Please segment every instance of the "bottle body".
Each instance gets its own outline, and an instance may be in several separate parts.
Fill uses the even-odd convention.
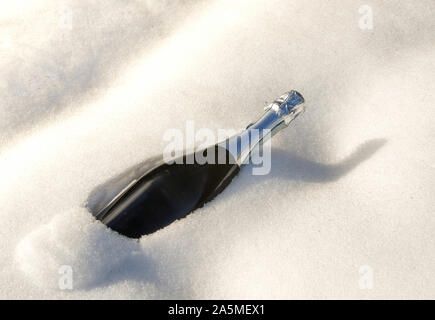
[[[211,200],[223,190],[239,172],[240,168],[231,154],[224,148],[217,145],[202,151],[206,153],[213,151],[216,157],[216,161],[211,161],[201,164],[193,156],[194,162],[187,161],[188,154],[170,164],[162,162],[153,167],[131,185],[111,203],[96,215],[96,218],[114,230],[131,238],[138,238],[144,235],[152,233],[187,215]],[[225,162],[221,157],[217,159],[219,154],[225,154]]]

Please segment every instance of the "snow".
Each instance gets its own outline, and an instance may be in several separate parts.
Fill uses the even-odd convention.
[[[359,29],[361,3],[353,1],[197,1],[97,1],[87,2],[34,0],[24,6],[22,1],[0,5],[0,133],[0,269],[0,298],[9,298],[136,299],[197,298],[435,298],[435,268],[434,213],[435,159],[434,138],[435,4],[431,0],[417,2],[373,1],[367,4],[373,8],[373,30]],[[220,196],[200,210],[139,241],[125,239],[94,220],[83,205],[93,188],[144,159],[161,153],[166,145],[162,138],[166,128],[184,129],[187,120],[211,130],[241,128],[257,118],[267,103],[292,88],[303,93],[308,109],[291,126],[273,138],[272,171],[266,176],[251,176],[251,170],[244,170]],[[62,290],[59,286],[60,266],[72,266],[74,289]],[[371,289],[360,288],[367,265],[373,274]],[[59,24],[59,14],[71,14],[72,25]]]

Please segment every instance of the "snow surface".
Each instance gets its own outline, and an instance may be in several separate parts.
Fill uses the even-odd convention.
[[[9,298],[345,298],[435,298],[435,242],[434,238],[435,134],[435,4],[432,0],[412,1],[273,1],[269,0],[163,1],[33,1],[3,2],[0,6],[0,255],[0,298]],[[291,88],[302,92],[307,102],[307,112],[273,139],[272,172],[266,176],[253,176],[245,169],[219,197],[195,213],[137,242],[123,238],[93,219],[83,205],[89,193],[96,186],[142,160],[162,152],[165,128],[184,128],[185,121],[192,120],[199,126],[212,128],[240,128],[259,116],[264,105]],[[60,265],[73,267],[74,290],[61,290],[58,285]],[[360,5],[371,5],[375,22],[372,30],[359,29]],[[360,289],[362,265],[373,271],[373,289]],[[65,6],[72,11],[72,29],[58,23]]]

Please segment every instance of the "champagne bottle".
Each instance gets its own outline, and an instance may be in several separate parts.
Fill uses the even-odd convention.
[[[268,139],[284,128],[304,110],[304,99],[297,91],[291,91],[282,95],[267,107],[259,120],[251,124],[240,133],[210,147],[192,153],[186,154],[170,163],[165,162],[160,158],[150,159],[132,168],[128,172],[112,179],[92,192],[88,200],[87,206],[97,219],[119,233],[131,238],[137,238],[154,232],[187,215],[211,200],[224,190],[240,170],[241,166],[249,160],[251,153]]]

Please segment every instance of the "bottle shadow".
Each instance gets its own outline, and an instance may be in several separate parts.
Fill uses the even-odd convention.
[[[310,160],[293,153],[280,149],[276,149],[272,151],[271,164],[271,171],[266,175],[255,177],[257,184],[259,179],[262,180],[273,178],[294,180],[319,183],[326,183],[335,181],[346,175],[362,163],[370,158],[381,148],[386,144],[387,140],[382,138],[369,140],[361,144],[347,157],[337,163],[329,164],[325,164]]]

